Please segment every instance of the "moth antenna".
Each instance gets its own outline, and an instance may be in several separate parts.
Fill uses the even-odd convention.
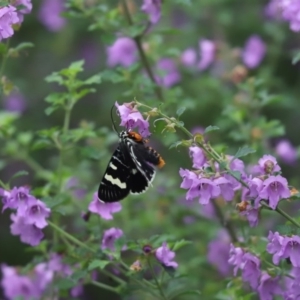
[[[113,130],[118,134],[119,134],[119,133],[116,128],[114,119],[113,118],[113,110],[115,106],[114,104],[111,109],[111,118]]]

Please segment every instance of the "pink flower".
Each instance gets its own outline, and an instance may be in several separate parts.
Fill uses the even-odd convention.
[[[175,252],[171,251],[168,246],[166,242],[164,242],[161,247],[158,248],[155,253],[156,254],[156,258],[164,265],[168,267],[178,268],[178,263],[174,261],[172,261],[175,257]]]
[[[20,22],[20,20],[17,14],[16,9],[16,8],[10,5],[8,5],[0,8],[0,40],[8,38],[12,36],[14,32],[12,26],[14,24],[16,24]]]
[[[242,57],[244,64],[250,69],[252,69],[258,67],[263,59],[265,55],[266,51],[266,46],[262,39],[257,35],[252,35],[246,42],[243,52]]]

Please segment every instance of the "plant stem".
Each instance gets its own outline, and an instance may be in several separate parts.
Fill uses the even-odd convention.
[[[63,133],[66,134],[69,129],[70,124],[70,120],[71,116],[72,107],[67,106],[65,109],[65,115],[63,129]]]
[[[73,236],[68,233],[59,227],[55,224],[50,221],[48,221],[48,223],[53,229],[59,233],[64,236],[75,244],[90,251],[91,252],[96,253],[96,250],[93,249],[88,246],[84,243],[77,239]]]
[[[136,44],[139,54],[142,63],[151,81],[155,86],[155,93],[159,100],[163,102],[164,100],[161,88],[160,87],[157,83],[156,81],[150,65],[144,50],[142,46],[141,36],[137,36],[133,38]],[[122,6],[128,23],[131,27],[133,24],[133,22],[127,5],[126,0],[121,0]]]
[[[8,39],[6,43],[7,51],[4,56],[2,62],[0,70],[0,78],[1,78],[4,72],[6,63],[8,58],[8,54],[10,39]]]
[[[159,291],[162,299],[166,300],[169,299],[165,296],[162,285],[161,284],[158,280],[155,274],[152,264],[150,260],[150,257],[148,260],[148,264],[154,280]]]
[[[110,286],[102,283],[100,282],[94,281],[90,281],[90,283],[100,288],[113,292],[117,294],[119,294],[119,293],[116,288]]]

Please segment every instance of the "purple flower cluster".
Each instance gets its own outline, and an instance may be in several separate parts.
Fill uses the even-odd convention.
[[[268,273],[261,270],[261,266],[260,259],[256,256],[250,253],[239,247],[234,247],[231,243],[229,254],[229,258],[228,262],[234,267],[234,276],[238,275],[237,274],[238,270],[241,270],[241,273],[243,281],[248,283],[253,290],[258,292],[261,300],[272,300],[274,295],[282,295],[283,291],[279,283],[279,277],[272,278]]]
[[[137,127],[139,131],[139,132],[143,137],[147,137],[150,135],[149,128],[149,124],[148,120],[144,120],[144,119],[141,113],[137,110],[136,106],[133,102],[131,103],[125,103],[121,105],[119,105],[116,101],[115,106],[117,107],[121,120],[120,126],[123,126],[127,128],[127,130],[132,130],[132,129]]]
[[[1,265],[2,276],[1,285],[3,289],[5,295],[7,299],[12,300],[18,298],[36,300],[41,299],[45,294],[47,288],[50,287],[52,282],[54,278],[61,277],[70,276],[74,271],[67,265],[62,262],[62,257],[57,254],[51,254],[50,259],[48,262],[39,263],[35,268],[26,275],[18,273],[17,268],[6,266],[8,265]],[[71,296],[76,297],[82,293],[83,289],[82,284],[75,286],[71,291]]]
[[[161,247],[157,248],[155,252],[156,257],[158,261],[162,264],[167,267],[177,268],[178,267],[178,263],[172,260],[175,258],[175,252],[170,250],[166,242],[164,242]]]
[[[12,2],[12,5],[8,5],[6,6],[0,7],[0,40],[8,38],[12,36],[14,32],[12,26],[16,24],[19,24],[23,22],[24,16],[22,15],[30,13],[32,9],[32,5],[31,0],[17,0]],[[22,8],[17,10],[17,6],[21,6],[22,4]]]
[[[189,48],[184,51],[181,56],[181,61],[183,65],[188,67],[192,67],[196,66],[198,70],[202,71],[206,69],[214,62],[215,58],[216,47],[214,42],[210,40],[206,39],[201,39],[199,42],[199,49],[197,52],[194,48]],[[197,57],[197,56],[199,56],[199,61]]]
[[[123,232],[121,229],[115,228],[111,228],[109,229],[104,231],[101,247],[102,250],[109,249],[112,251],[115,251],[115,247],[114,242],[122,236],[123,236]]]
[[[241,160],[226,156],[230,170],[239,172],[243,181],[247,183],[247,187],[242,187],[241,183],[228,174],[220,171],[218,164],[215,164],[216,172],[212,173],[205,154],[202,149],[194,146],[190,148],[190,154],[195,170],[180,169],[180,175],[183,180],[180,188],[187,189],[186,200],[191,200],[197,197],[200,204],[208,204],[210,200],[222,196],[225,201],[231,201],[234,197],[236,190],[242,190],[242,200],[238,207],[242,215],[247,217],[251,226],[256,226],[258,222],[259,209],[261,200],[267,201],[271,208],[275,209],[281,199],[290,197],[291,193],[288,187],[288,183],[285,178],[278,174],[281,169],[274,157],[270,155],[265,155],[259,160],[258,165],[253,168],[253,172],[258,176],[256,177],[248,176],[244,169],[244,164]]]
[[[93,200],[90,203],[88,209],[90,212],[98,214],[102,218],[106,220],[110,220],[114,218],[113,217],[112,214],[118,212],[122,209],[122,205],[120,203],[116,202],[110,203],[106,203],[99,201],[98,196],[96,191],[93,196]]]
[[[279,16],[284,20],[290,23],[290,28],[291,30],[296,32],[300,31],[300,4],[299,0],[271,0],[267,6],[266,11],[269,16],[273,17],[277,17]]]
[[[159,60],[156,66],[156,68],[158,75],[155,76],[156,81],[158,84],[168,88],[176,84],[181,80],[181,76],[174,61],[172,59],[168,58],[164,58],[160,60]]]
[[[19,235],[22,242],[35,246],[39,244],[44,235],[42,229],[46,227],[47,223],[46,218],[50,217],[50,209],[41,201],[37,199],[33,196],[29,194],[29,188],[25,187],[21,187],[17,188],[15,187],[10,191],[0,189],[0,196],[2,197],[3,207],[2,212],[8,208],[16,210],[16,214],[11,214],[11,219],[13,222],[11,226],[11,233],[14,235]]]
[[[150,22],[153,24],[157,24],[161,17],[161,0],[144,0],[141,9],[144,13],[148,14]]]

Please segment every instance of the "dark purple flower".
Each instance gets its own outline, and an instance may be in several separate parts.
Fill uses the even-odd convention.
[[[135,106],[134,106],[130,103],[125,103],[121,105],[120,105],[116,102],[115,104],[117,108],[120,115],[121,121],[120,125],[125,127],[129,130],[131,130],[137,126],[140,133],[143,137],[146,137],[150,135],[149,128],[149,122],[143,118],[142,114],[137,110]]]
[[[66,22],[65,18],[62,17],[61,14],[64,10],[64,1],[62,0],[43,0],[43,1],[40,7],[39,14],[39,19],[42,24],[50,31],[56,32],[59,31],[65,26]]]
[[[283,177],[279,175],[275,176],[271,176],[264,181],[262,190],[259,193],[259,197],[263,199],[269,200],[269,205],[272,209],[276,208],[278,203],[282,198],[286,198],[290,197],[290,193],[287,180]]]
[[[275,172],[279,172],[281,169],[277,162],[276,158],[270,155],[264,155],[263,157],[259,159],[258,163],[257,170],[260,174],[272,174]]]
[[[207,161],[206,157],[202,149],[196,146],[193,146],[189,148],[189,152],[191,159],[192,157],[193,164],[193,168],[195,168],[200,169]]]
[[[199,41],[200,60],[198,64],[198,67],[200,71],[207,69],[213,62],[215,58],[215,44],[214,42],[207,39],[204,39]]]
[[[156,66],[156,68],[159,74],[156,76],[156,80],[158,84],[168,88],[176,84],[181,80],[181,76],[174,61],[172,59],[168,58],[164,58],[160,60],[159,60]]]
[[[273,256],[272,260],[274,264],[278,265],[280,260],[280,259],[285,258],[284,256],[284,252],[285,246],[288,240],[277,232],[274,233],[270,231],[268,237],[269,242],[267,245],[266,250],[271,254],[273,254]]]
[[[243,269],[244,265],[244,254],[245,254],[242,248],[238,247],[236,247],[232,244],[230,244],[229,257],[228,263],[234,266],[234,270],[233,271],[235,277],[237,274],[238,269]]]
[[[97,193],[94,193],[92,202],[90,202],[88,209],[92,212],[100,215],[102,219],[109,220],[113,219],[113,218],[112,214],[120,211],[122,208],[121,204],[117,202],[111,203],[104,203],[100,201],[99,201]]]
[[[232,269],[229,263],[228,264],[229,257],[230,243],[230,239],[226,231],[220,231],[217,238],[211,241],[208,245],[207,257],[209,262],[216,267],[216,268],[223,276],[227,276],[231,273],[231,269]]]
[[[279,284],[279,277],[272,278],[268,273],[264,272],[263,271],[260,279],[260,283],[257,290],[261,300],[273,300],[275,295],[282,295],[282,289]]]
[[[252,35],[247,41],[244,48],[242,55],[243,63],[250,69],[252,69],[258,67],[263,59],[265,55],[266,51],[266,46],[262,39],[257,35]]]
[[[295,163],[297,159],[297,151],[290,142],[289,140],[282,140],[277,144],[275,149],[277,154],[282,160],[283,161],[288,164],[292,164],[291,165]]]
[[[22,5],[23,7],[17,11],[18,16],[20,21],[19,21],[20,23],[23,22],[24,16],[24,14],[28,14],[30,13],[32,9],[32,5],[31,0],[15,0],[15,2],[13,4],[15,7],[20,6]]]
[[[17,92],[12,92],[10,95],[4,98],[4,108],[9,111],[22,113],[23,112],[25,111],[27,105],[25,99],[22,94],[21,94]]]
[[[3,289],[5,296],[9,299],[14,299],[21,298],[25,300],[37,299],[41,299],[42,293],[29,277],[18,274],[15,268],[7,266],[3,264],[1,266],[2,276],[1,285]]]
[[[46,220],[50,215],[50,211],[51,211],[42,201],[38,200],[36,200],[28,205],[24,212],[19,210],[18,211],[18,216],[23,217],[24,217],[25,222],[30,225],[34,225],[38,228],[42,229],[48,225],[48,224]]]
[[[255,256],[250,253],[245,253],[244,257],[243,258],[245,262],[243,267],[242,274],[242,278],[244,282],[248,282],[250,284],[251,288],[255,290],[258,286],[259,279],[261,274],[260,266],[260,262],[259,258]]]
[[[210,199],[215,198],[219,196],[221,191],[219,186],[213,181],[211,179],[203,178],[199,178],[195,180],[194,180],[192,185],[190,189],[187,193],[186,198],[187,200],[191,200],[197,197],[199,197],[199,203],[204,205],[208,204]]]
[[[232,183],[227,179],[224,177],[219,177],[214,180],[214,184],[218,186],[219,187],[221,191],[221,195],[223,196],[224,200],[229,201],[230,201],[233,199],[234,195],[234,191]]]
[[[191,67],[195,66],[196,64],[197,56],[197,52],[192,48],[187,48],[181,55],[181,62],[184,66]]]
[[[168,267],[178,268],[178,263],[174,261],[172,261],[175,257],[175,252],[171,251],[168,246],[166,242],[164,242],[161,247],[157,248],[155,253],[158,260],[159,261],[164,265]]]
[[[32,246],[35,246],[39,244],[44,235],[40,228],[39,228],[34,225],[28,224],[26,223],[26,219],[22,216],[11,214],[11,218],[13,222],[10,227],[11,229],[11,233],[14,235],[20,235],[20,238],[23,243],[26,243]]]
[[[141,8],[141,10],[147,14],[148,14],[150,22],[153,24],[157,24],[160,19],[161,15],[161,0],[143,0],[143,4]]]
[[[137,61],[137,50],[135,42],[131,38],[127,37],[119,37],[114,43],[114,44],[108,47],[107,48],[107,55],[108,57],[107,62],[108,66],[112,67],[118,65],[125,66],[123,67],[128,67]]]
[[[104,231],[101,247],[103,251],[105,249],[111,249],[109,250],[114,251],[115,249],[115,245],[114,247],[115,240],[121,238],[119,237],[123,236],[123,232],[121,229],[115,228],[111,228],[109,229]]]
[[[12,36],[14,32],[12,26],[14,24],[16,24],[20,22],[19,18],[16,11],[16,8],[10,5],[8,5],[0,8],[0,40],[8,38]]]

